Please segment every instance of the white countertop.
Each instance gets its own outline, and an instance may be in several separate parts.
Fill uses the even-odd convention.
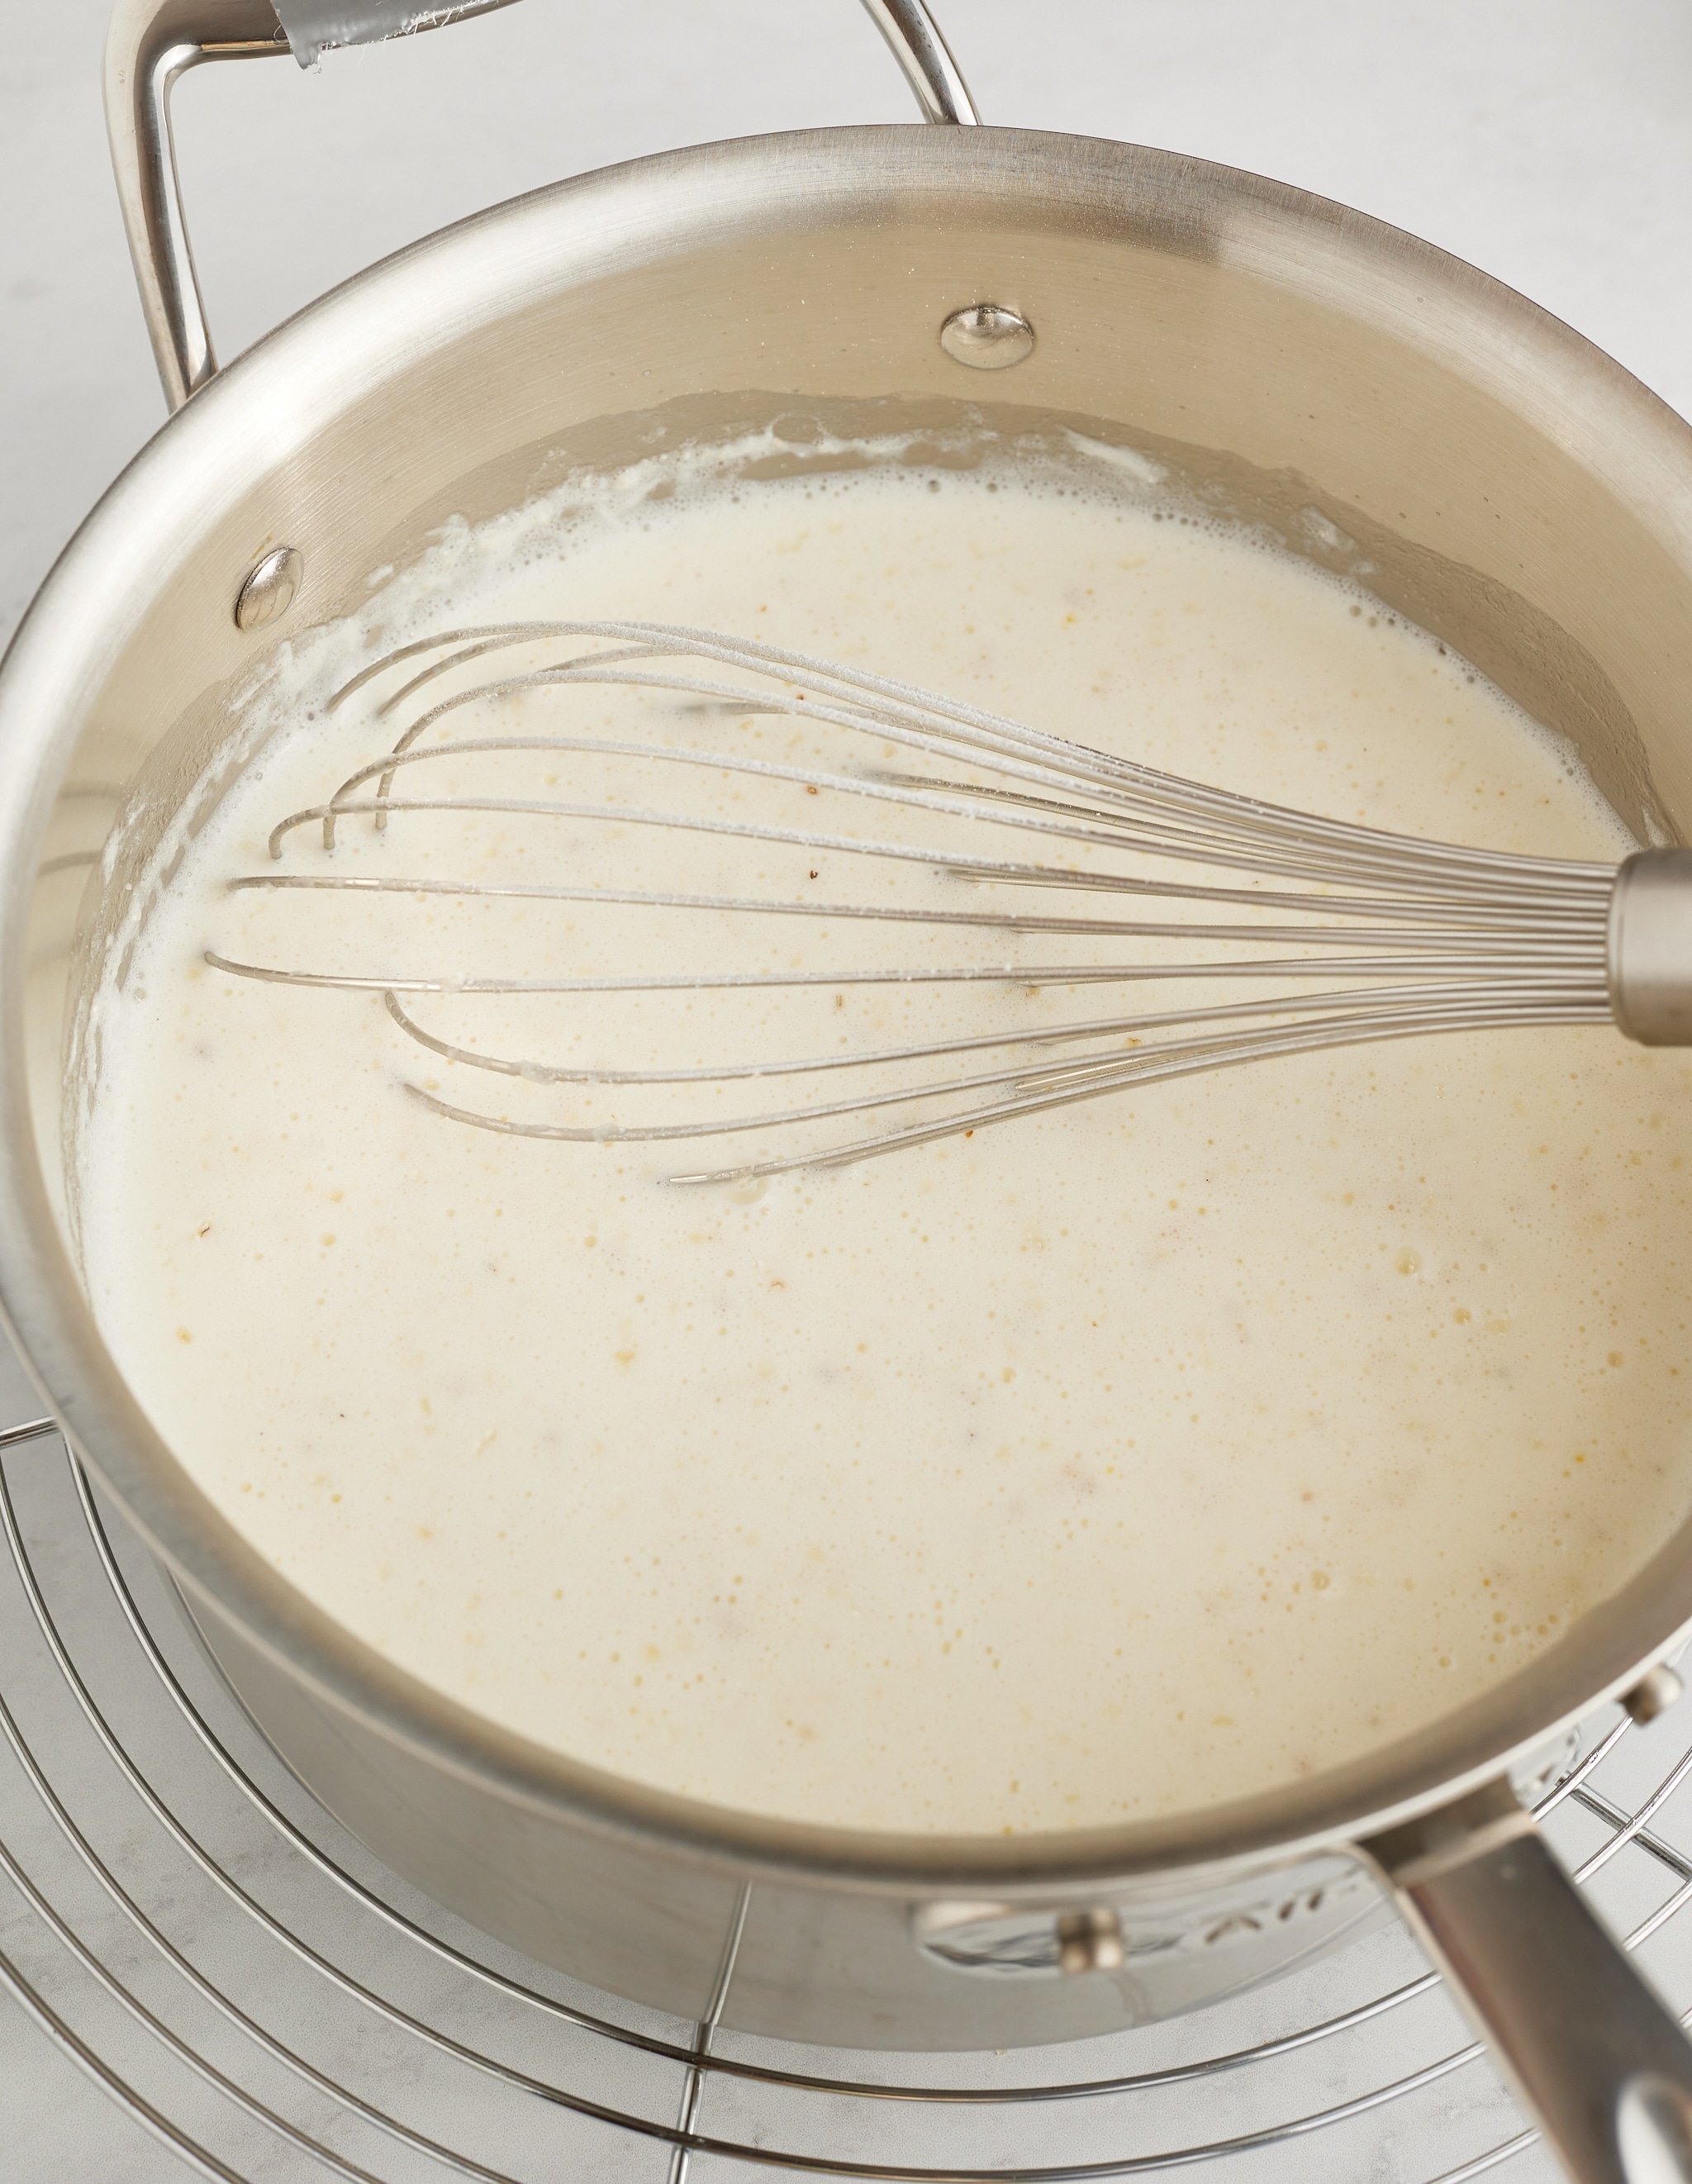
[[[1464,255],[1572,321],[1684,410],[1692,407],[1692,13],[1678,0],[948,0],[942,20],[987,120],[1152,142],[1255,169],[1352,203]],[[230,355],[320,291],[426,230],[558,176],[686,142],[790,126],[909,118],[909,100],[879,41],[848,0],[642,0],[637,8],[526,0],[522,6],[407,45],[334,57],[310,77],[287,64],[200,72],[178,97],[179,139],[207,303],[221,350]],[[87,506],[164,414],[134,295],[103,148],[98,78],[106,0],[0,0],[0,638]],[[186,2172],[103,2099],[8,2004],[0,2003],[0,2181],[25,2184],[174,2184]],[[35,1408],[7,1359],[0,1374],[0,1424]],[[1513,2184],[1539,2172],[1532,2159],[1508,2169]],[[1380,2176],[1419,2174],[1407,2154]]]
[[[1266,171],[1412,228],[1522,289],[1599,342],[1673,403],[1692,401],[1692,14],[1672,0],[951,0],[943,20],[987,119],[1144,140]],[[220,347],[231,354],[314,294],[427,229],[557,176],[682,142],[788,126],[907,118],[910,108],[887,54],[850,0],[643,0],[637,9],[526,0],[521,6],[406,44],[333,57],[311,77],[287,64],[205,70],[182,86],[178,129],[203,284]],[[0,632],[8,630],[58,547],[111,476],[161,419],[103,153],[98,82],[105,0],[0,0],[0,326],[6,432],[0,444]]]

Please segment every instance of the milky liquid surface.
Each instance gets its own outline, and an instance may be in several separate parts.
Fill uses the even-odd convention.
[[[446,542],[350,631],[309,639],[259,702],[279,731],[195,840],[147,931],[127,989],[102,1002],[104,1066],[84,1171],[86,1267],[107,1336],[153,1418],[198,1481],[281,1570],[358,1635],[442,1691],[547,1745],[651,1784],[743,1808],[874,1828],[1021,1831],[1166,1814],[1261,1789],[1350,1758],[1459,1705],[1517,1668],[1643,1563],[1692,1501],[1683,1306],[1692,1227],[1692,1075],[1601,1028],[1465,1036],[1272,1062],[1074,1106],[858,1167],[743,1188],[675,1189],[665,1148],[540,1143],[443,1121],[402,1087],[513,1117],[609,1120],[621,1100],[445,1064],[399,1032],[377,996],[258,984],[206,969],[203,953],[392,975],[687,962],[908,961],[927,944],[908,930],[748,935],[712,913],[659,941],[643,916],[547,905],[225,894],[230,874],[267,869],[265,833],[385,747],[361,702],[326,716],[322,697],[365,659],[371,632],[599,614],[718,627],[879,669],[1183,773],[1367,822],[1547,855],[1614,857],[1628,845],[1567,757],[1462,665],[1317,573],[1167,513],[1102,467],[1086,492],[990,464],[971,472],[897,466],[726,488],[704,470],[558,503]],[[675,1036],[697,1057],[967,1028],[983,996],[801,994],[796,1017],[698,998],[646,1015],[449,995],[415,1004],[435,1035],[497,1052],[602,1058]],[[637,829],[434,815],[343,828],[332,865],[301,829],[286,869],[609,883],[652,850]],[[670,885],[851,898],[882,883],[856,861],[670,837]],[[559,798],[561,764],[507,756],[437,768],[431,786]],[[555,730],[565,716],[548,695],[459,714],[457,736]],[[700,718],[776,757],[795,748],[790,725]],[[639,701],[600,693],[573,719],[626,729]]]

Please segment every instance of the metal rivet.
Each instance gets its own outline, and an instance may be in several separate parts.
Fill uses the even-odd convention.
[[[1645,1726],[1667,1712],[1681,1696],[1684,1686],[1679,1675],[1667,1665],[1661,1664],[1650,1670],[1621,1701],[1624,1710],[1637,1726]]]
[[[941,348],[955,361],[979,370],[1003,370],[1024,361],[1033,351],[1036,337],[1031,324],[1016,311],[994,304],[978,303],[955,311],[943,323],[939,336]]]
[[[1117,1912],[1105,1908],[1066,1914],[1057,1920],[1056,1931],[1060,1947],[1059,1966],[1064,1975],[1121,1970],[1126,1959],[1126,1948]]]
[[[238,590],[233,610],[235,622],[242,632],[255,632],[273,623],[285,613],[296,598],[303,573],[303,559],[298,551],[291,546],[281,546],[267,552],[256,561]]]

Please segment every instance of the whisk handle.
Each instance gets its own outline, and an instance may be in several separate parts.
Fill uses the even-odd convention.
[[[1629,1037],[1646,1045],[1692,1046],[1692,850],[1656,850],[1638,853],[1621,866],[1611,904],[1608,929],[1608,981],[1611,1005],[1618,1027]]]

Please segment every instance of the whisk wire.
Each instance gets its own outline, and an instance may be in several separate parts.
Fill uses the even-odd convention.
[[[1607,867],[1506,857],[1464,847],[1427,842],[1306,815],[1137,768],[1130,785],[1005,750],[994,755],[998,772],[1035,784],[1072,786],[1079,772],[1105,806],[1044,806],[1077,812],[1090,823],[1072,838],[1101,842],[1114,827],[1117,845],[1140,852],[1294,876],[1372,878],[1413,892],[1433,894],[1462,881],[1471,899],[1490,884],[1517,902],[1543,872],[1549,900],[1583,878],[1601,890]],[[926,733],[860,706],[815,704],[693,677],[607,671],[600,663],[630,657],[627,649],[583,663],[553,666],[476,686],[440,702],[411,724],[387,756],[344,783],[337,796],[365,779],[381,775],[380,797],[386,800],[398,765],[413,756],[416,739],[455,710],[547,687],[614,685],[742,701],[748,716],[774,713],[865,733],[933,755],[946,755],[960,738]],[[864,796],[901,787],[921,803],[938,787],[950,787],[967,799],[1042,808],[1041,800],[971,784],[943,783],[871,771],[847,778],[794,769],[790,777]],[[746,772],[775,768],[739,755],[645,744],[641,755]],[[1266,838],[1277,842],[1278,863],[1250,846]],[[1030,822],[1033,830],[1062,833],[1061,827]],[[597,747],[559,739],[558,749]],[[331,820],[326,816],[326,842],[332,844]],[[925,805],[966,816],[937,801]],[[1071,746],[1080,760],[1096,755]]]
[[[413,1083],[412,1093],[443,1116],[496,1133],[585,1144],[660,1143],[763,1135],[776,1150],[671,1179],[696,1182],[839,1165],[1087,1100],[1240,1063],[1439,1033],[1611,1021],[1607,930],[1616,867],[1429,841],[1194,783],[849,665],[821,662],[773,645],[657,623],[582,620],[469,627],[407,641],[369,662],[329,700],[334,714],[379,679],[410,668],[370,709],[375,722],[405,722],[390,746],[349,772],[326,800],[287,815],[268,837],[277,863],[300,828],[315,826],[332,855],[346,822],[471,816],[618,829],[617,844],[686,835],[784,852],[856,861],[856,870],[925,872],[977,887],[1117,895],[1183,915],[1117,916],[690,890],[665,884],[448,878],[429,873],[245,872],[230,882],[232,893],[265,890],[607,906],[688,916],[810,920],[821,946],[831,926],[913,925],[942,933],[1189,945],[1185,956],[840,964],[454,976],[292,967],[207,951],[210,967],[245,980],[379,994],[397,1031],[448,1066],[554,1087],[720,1089],[759,1078],[894,1074],[853,1093],[749,1113],[583,1122],[487,1114]],[[1283,991],[1060,1022],[1014,1021],[829,1052],[755,1054],[721,1061],[522,1060],[430,1028],[400,998],[572,997],[764,994],[894,988],[1021,991],[1183,981],[1198,988],[1244,979]],[[455,719],[554,692],[598,690],[654,700],[657,726],[682,715],[795,722],[827,760],[611,733],[454,735]],[[456,787],[481,769],[535,759],[581,761],[610,775],[610,791],[556,800]],[[763,816],[650,802],[654,779],[765,797]],[[827,813],[882,814],[879,829],[793,824],[782,800],[814,796]],[[487,679],[479,663],[527,647],[588,647]],[[395,794],[401,773],[425,766],[449,776],[450,794]],[[1015,1052],[1021,1058],[937,1075],[926,1065]],[[986,854],[981,827],[1027,850]],[[859,1134],[830,1139],[825,1126],[856,1119]]]

